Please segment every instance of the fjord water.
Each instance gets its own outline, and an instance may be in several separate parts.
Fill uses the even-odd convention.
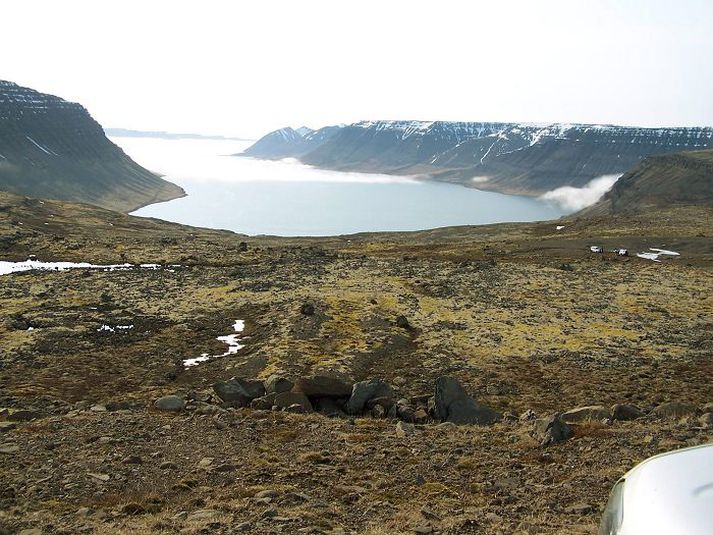
[[[454,185],[421,181],[407,177],[322,170],[303,165],[293,160],[268,161],[228,156],[240,152],[251,144],[247,141],[111,137],[113,141],[141,165],[184,188],[187,197],[143,207],[132,215],[156,218],[196,226],[230,230],[250,235],[265,234],[283,236],[321,236],[373,231],[409,231],[455,225],[483,224],[510,221],[528,221],[554,219],[564,214],[563,209],[535,199],[485,192]]]

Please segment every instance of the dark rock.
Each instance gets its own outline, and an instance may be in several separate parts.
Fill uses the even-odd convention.
[[[403,315],[399,315],[396,319],[396,325],[400,328],[408,330],[412,329],[412,327],[409,322],[407,318]]]
[[[227,381],[218,382],[213,385],[213,389],[220,399],[225,403],[237,406],[248,406],[252,400],[265,395],[265,389],[263,383],[258,380],[251,380],[234,377]]]
[[[22,409],[17,409],[9,412],[6,417],[8,421],[19,422],[25,422],[33,420],[38,418],[41,416],[40,413],[34,410]]]
[[[327,416],[344,416],[344,403],[342,400],[335,398],[316,398],[314,405],[316,411]]]
[[[643,416],[643,412],[637,407],[633,405],[627,404],[616,404],[612,406],[612,420],[623,421],[633,420],[639,418]]]
[[[375,398],[384,398],[393,400],[394,394],[392,387],[381,379],[370,379],[372,380],[363,381],[355,383],[352,388],[351,395],[344,408],[348,414],[359,414],[365,409],[366,403]],[[392,401],[387,408],[390,408]]]
[[[333,377],[321,375],[305,377],[298,378],[293,389],[295,392],[301,392],[310,397],[321,397],[346,398],[350,396],[352,391],[352,385],[340,379]]]
[[[284,392],[290,392],[295,384],[291,381],[281,376],[272,374],[264,383],[265,391],[269,394],[273,393],[278,394]]]
[[[377,404],[371,408],[370,413],[371,416],[376,419],[381,419],[385,418],[387,414],[387,410],[381,405]]]
[[[491,424],[501,419],[501,415],[497,412],[484,405],[480,404],[467,394],[458,381],[451,377],[443,376],[436,380],[433,411],[436,418],[444,421],[448,421],[460,425],[468,424],[485,425]]]
[[[699,422],[702,428],[709,429],[713,428],[713,412],[708,412],[704,414],[699,418]]]
[[[283,393],[277,394],[274,399],[274,405],[279,409],[287,409],[294,405],[301,405],[305,411],[302,412],[312,412],[313,408],[309,399],[303,392],[284,392]]]
[[[568,423],[576,423],[592,421],[599,421],[611,418],[611,413],[608,408],[600,405],[594,405],[590,406],[586,406],[577,408],[564,412],[561,416],[562,420]]]
[[[274,404],[274,401],[277,394],[273,393],[269,393],[262,397],[256,398],[251,401],[250,406],[252,409],[261,410],[270,410]]]
[[[122,459],[122,464],[142,464],[142,458],[136,455],[130,455]]]
[[[162,411],[178,412],[182,411],[185,407],[186,403],[184,399],[178,396],[174,395],[167,395],[169,396],[164,396],[156,400],[154,404],[155,408]]]
[[[566,441],[574,435],[574,431],[567,423],[563,421],[560,414],[555,414],[548,417],[536,420],[534,424],[533,437],[540,441],[541,445],[546,446]]]
[[[309,303],[306,303],[301,306],[300,310],[301,314],[308,316],[312,316],[315,312],[315,308],[313,304]]]
[[[685,403],[677,402],[669,402],[659,405],[652,410],[652,415],[661,418],[681,418],[694,415],[696,414],[697,410],[695,406]]]

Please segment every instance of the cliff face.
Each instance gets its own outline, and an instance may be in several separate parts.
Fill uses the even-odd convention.
[[[283,139],[277,151],[262,142],[275,135],[271,133],[245,152],[263,158],[296,157],[311,165],[341,170],[421,175],[425,177],[509,193],[539,195],[562,186],[582,186],[598,176],[623,173],[635,166],[644,158],[656,154],[713,148],[713,128],[637,128],[600,125],[484,123],[466,122],[375,121],[330,128],[329,135],[307,146],[304,137],[297,136],[294,140]]]
[[[147,204],[173,199],[185,195],[181,188],[164,180],[135,163],[122,150],[107,139],[101,127],[80,104],[74,103],[5,81],[0,81],[0,189],[28,196],[85,202],[112,209],[127,212]]]
[[[641,164],[621,177],[599,202],[577,214],[586,216],[613,214],[663,208],[678,205],[713,205],[713,150],[708,150],[656,156],[645,159]]]

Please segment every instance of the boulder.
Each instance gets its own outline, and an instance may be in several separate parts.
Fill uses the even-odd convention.
[[[287,409],[295,405],[301,405],[305,411],[302,412],[313,412],[313,408],[307,396],[301,392],[282,392],[284,393],[277,394],[274,399],[274,406],[282,410]],[[293,408],[291,412],[296,412]]]
[[[262,381],[256,380],[251,380],[234,377],[229,380],[218,382],[213,385],[213,390],[224,403],[239,406],[248,406],[252,400],[265,395],[265,389]]]
[[[451,377],[443,376],[436,379],[433,407],[433,413],[434,417],[443,421],[448,421],[460,425],[470,424],[483,425],[491,424],[501,419],[501,415],[488,407],[479,403],[473,398],[467,394],[458,381]]]
[[[309,303],[305,303],[301,306],[300,310],[301,314],[308,316],[312,316],[315,312],[315,308],[313,304]]]
[[[713,428],[713,412],[707,412],[702,415],[699,419],[700,426],[706,429],[710,429]]]
[[[533,435],[535,439],[539,440],[541,445],[546,446],[566,441],[574,435],[572,428],[562,419],[560,414],[555,414],[548,417],[536,420],[534,424]]]
[[[643,412],[637,407],[633,405],[627,404],[616,404],[612,406],[612,420],[620,421],[624,421],[633,420],[639,418],[643,416]]]
[[[404,329],[409,330],[412,328],[409,321],[408,320],[404,315],[399,315],[396,319],[396,325],[400,328]]]
[[[264,385],[265,391],[269,394],[273,393],[278,394],[284,392],[288,392],[292,390],[294,383],[286,378],[278,375],[273,374],[265,381]]]
[[[174,395],[168,395],[160,398],[155,401],[154,406],[157,409],[163,411],[175,412],[179,412],[184,409],[186,404],[185,400],[181,397]]]
[[[656,407],[652,410],[652,415],[653,415],[659,418],[681,418],[693,415],[696,413],[696,407],[692,405],[675,401],[661,404]]]
[[[454,401],[449,407],[447,421],[451,422],[457,425],[490,425],[502,419],[501,414],[484,405],[478,403],[472,398],[468,397]]]
[[[274,404],[274,401],[277,394],[273,393],[269,393],[264,396],[257,398],[253,399],[250,403],[250,408],[258,410],[270,410]]]
[[[580,423],[592,421],[599,421],[611,418],[611,413],[608,408],[600,405],[592,405],[576,408],[563,413],[562,412],[561,419],[567,423]]]
[[[352,389],[352,385],[342,380],[335,377],[320,375],[311,376],[298,378],[293,389],[294,391],[303,393],[309,397],[347,398],[351,395]]]
[[[359,414],[364,410],[368,402],[376,398],[383,398],[390,401],[388,404],[387,411],[393,403],[394,392],[391,386],[381,379],[369,379],[371,380],[362,381],[355,383],[352,388],[351,395],[345,406],[346,413],[354,415]]]

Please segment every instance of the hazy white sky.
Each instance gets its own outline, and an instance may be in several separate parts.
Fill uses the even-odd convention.
[[[83,103],[102,125],[128,128],[256,136],[285,125],[313,127],[365,119],[398,119],[608,123],[639,125],[713,125],[713,0],[525,0],[451,1],[447,0],[257,1],[101,0],[79,1],[37,0],[2,2],[1,78]]]

